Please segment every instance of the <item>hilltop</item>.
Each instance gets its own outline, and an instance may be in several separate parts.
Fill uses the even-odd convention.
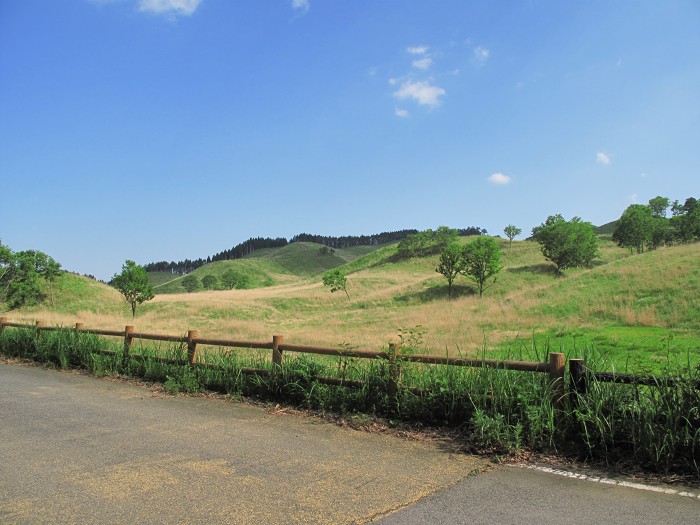
[[[216,276],[219,282],[218,289],[225,289],[220,279],[224,272],[231,270],[247,278],[246,289],[266,287],[293,282],[297,279],[310,277],[351,262],[368,253],[377,250],[381,246],[359,246],[342,249],[330,249],[322,244],[307,242],[295,242],[279,248],[269,248],[259,249],[239,259],[212,262],[198,268],[189,273],[200,280],[207,275]],[[161,272],[148,272],[157,294],[183,293],[182,280],[186,276]]]

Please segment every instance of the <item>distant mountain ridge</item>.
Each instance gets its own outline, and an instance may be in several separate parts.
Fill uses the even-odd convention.
[[[296,242],[310,242],[324,245],[336,249],[347,248],[359,246],[374,246],[401,241],[409,235],[417,233],[417,229],[406,229],[398,231],[382,232],[377,234],[354,236],[344,236],[336,237],[303,233],[296,235],[289,240],[283,237],[271,238],[251,238],[233,247],[206,258],[199,258],[194,260],[186,259],[182,261],[164,261],[148,263],[143,266],[149,272],[166,272],[184,275],[208,263],[219,261],[239,259],[251,254],[257,250],[269,248],[280,248]],[[477,227],[457,229],[459,236],[480,235],[487,235],[487,230]]]

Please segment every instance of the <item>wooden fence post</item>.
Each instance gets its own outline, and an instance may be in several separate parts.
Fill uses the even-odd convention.
[[[397,416],[399,412],[399,405],[398,394],[401,377],[401,367],[398,361],[399,345],[390,342],[389,347],[389,378],[387,386],[387,391],[389,398],[389,408],[392,416]]]
[[[578,403],[579,396],[584,396],[587,392],[587,382],[585,360],[581,359],[569,359],[569,369],[570,389],[572,402],[576,404]]]
[[[188,357],[188,363],[193,366],[196,364],[197,356],[197,344],[194,340],[198,335],[198,330],[188,330],[187,335]]]
[[[124,342],[123,359],[125,363],[128,359],[133,342],[133,338],[131,334],[134,330],[134,326],[130,325],[126,325],[124,332]]]
[[[272,357],[273,369],[277,369],[282,366],[282,352],[279,348],[280,344],[282,344],[284,338],[280,335],[273,335],[272,350]]]
[[[5,327],[5,325],[7,322],[7,317],[0,317],[0,336],[3,332]]]
[[[44,325],[43,321],[36,320],[35,322],[36,332],[36,340],[37,344],[38,344],[40,340],[40,336],[41,332],[40,327]]]
[[[561,406],[564,393],[565,361],[565,353],[550,353],[549,375],[552,391],[552,400],[555,407]]]

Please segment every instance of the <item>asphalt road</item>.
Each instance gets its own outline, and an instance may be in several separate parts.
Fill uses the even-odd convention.
[[[667,523],[700,524],[700,499],[601,484],[511,467],[491,468],[482,459],[453,454],[437,445],[340,428],[314,419],[271,414],[255,406],[201,397],[161,397],[145,388],[86,376],[18,365],[0,364],[0,523],[251,523],[362,523],[379,521],[384,524],[443,523],[457,524],[502,523]],[[489,471],[469,476],[480,469]]]
[[[228,401],[198,397],[157,397],[147,388],[82,375],[0,363],[0,523],[196,523],[271,524],[367,522],[452,485],[486,463],[481,459],[449,454],[435,445],[346,429],[310,418],[270,414],[258,407]]]

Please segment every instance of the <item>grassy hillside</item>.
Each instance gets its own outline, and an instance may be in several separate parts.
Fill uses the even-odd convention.
[[[148,272],[149,281],[155,286],[161,286],[169,282],[177,279],[181,277],[180,275],[169,272]]]
[[[258,288],[284,284],[302,278],[313,276],[355,260],[365,254],[375,251],[378,247],[366,246],[335,250],[331,253],[329,249],[320,244],[304,242],[296,242],[281,248],[272,248],[258,250],[243,258],[229,261],[219,261],[205,265],[190,273],[200,279],[207,275],[213,275],[220,278],[223,273],[230,269],[248,277],[249,282],[246,288]],[[158,272],[153,272],[148,274],[158,294],[181,293],[185,291],[181,284],[182,276]]]
[[[272,286],[281,282],[285,282],[285,277],[289,277],[285,269],[269,261],[265,261],[261,263],[255,262],[245,259],[239,259],[231,261],[218,261],[208,264],[193,271],[190,275],[194,275],[200,280],[207,275],[214,275],[220,280],[222,274],[232,268],[236,273],[247,276],[249,281],[248,288],[254,288]],[[161,285],[156,285],[155,290],[156,294],[167,294],[172,293],[177,294],[186,292],[181,283],[184,276],[175,276],[175,278]]]
[[[597,233],[600,235],[612,235],[617,228],[618,221],[617,220],[605,224],[596,228]]]
[[[2,314],[11,319],[40,319],[51,324],[60,324],[71,325],[84,319],[97,319],[101,322],[106,318],[110,318],[114,316],[120,317],[128,308],[118,291],[105,284],[86,277],[70,273],[63,273],[57,280],[55,284],[53,305],[48,298],[43,305],[6,312]]]
[[[603,352],[617,369],[654,370],[662,367],[668,355],[698,363],[700,352],[700,244],[664,248],[635,256],[606,240],[601,243],[602,258],[590,269],[568,270],[563,278],[554,277],[554,267],[543,258],[536,242],[515,241],[510,249],[506,240],[501,240],[504,268],[494,286],[480,300],[474,286],[463,277],[455,283],[455,297],[448,301],[446,280],[435,271],[437,257],[396,260],[394,246],[385,246],[363,255],[341,251],[321,257],[318,245],[299,243],[283,249],[257,252],[253,258],[213,263],[194,272],[200,277],[209,273],[219,274],[232,267],[249,273],[258,289],[186,293],[176,281],[160,287],[176,293],[161,294],[141,307],[134,322],[138,329],[177,334],[193,328],[208,336],[268,341],[275,334],[283,334],[289,343],[335,345],[345,342],[360,348],[376,349],[395,339],[400,328],[424,330],[424,352],[500,355],[541,352],[546,345],[578,355],[590,351]],[[105,285],[74,276],[63,276],[56,307],[6,313],[10,319],[36,319],[67,324],[82,321],[89,326],[114,327],[132,324],[128,308],[117,292]],[[347,274],[349,299],[322,286],[319,273],[338,263]]]
[[[365,247],[361,250],[353,249],[335,249],[332,254],[330,249],[320,244],[305,242],[294,242],[282,248],[259,250],[247,256],[245,260],[263,260],[272,261],[291,274],[304,277],[318,274],[356,259],[361,255],[372,251],[372,247]]]

